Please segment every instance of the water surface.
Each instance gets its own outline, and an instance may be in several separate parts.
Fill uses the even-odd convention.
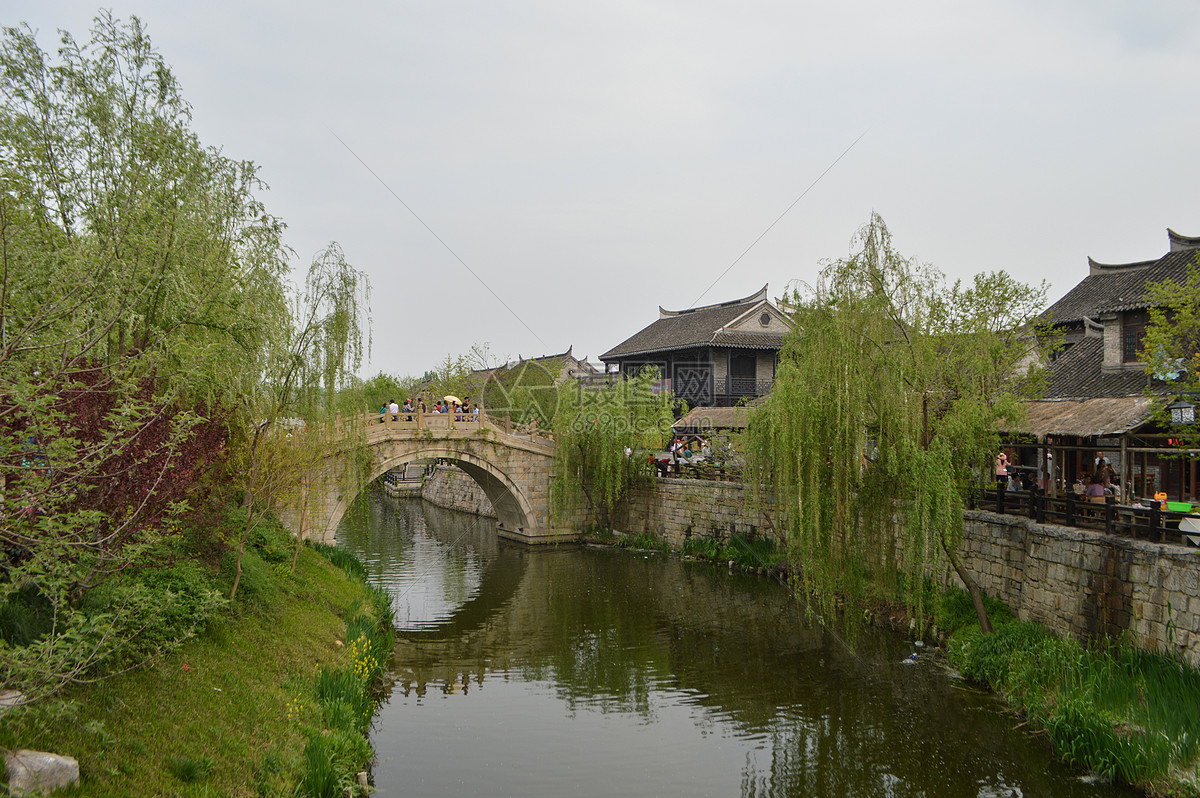
[[[533,549],[497,540],[491,520],[447,511],[419,501],[374,495],[339,533],[338,543],[362,557],[372,580],[394,594],[398,629],[391,688],[377,715],[373,741],[379,756],[373,774],[381,796],[778,796],[926,796],[930,798],[1013,796],[1131,796],[1124,790],[1094,783],[1054,759],[1043,739],[1023,733],[993,698],[948,675],[939,657],[895,635],[867,631],[851,651],[842,641],[807,625],[787,591],[765,579],[661,555],[585,547]],[[902,664],[914,652],[917,664]]]

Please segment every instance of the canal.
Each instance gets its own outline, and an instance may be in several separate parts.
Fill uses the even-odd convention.
[[[397,640],[389,688],[376,715],[373,742],[379,757],[373,773],[379,796],[744,796],[986,798],[1006,796],[1131,796],[1056,763],[1045,741],[1022,730],[997,701],[948,673],[940,657],[896,635],[866,631],[851,652],[839,639],[809,626],[785,589],[764,579],[663,555],[579,546],[535,550],[496,539],[493,521],[375,492],[363,498],[339,533],[338,543],[363,559],[372,582],[391,591],[396,609]]]

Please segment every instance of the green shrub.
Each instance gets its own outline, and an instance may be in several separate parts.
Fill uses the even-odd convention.
[[[281,563],[290,563],[293,555],[294,541],[293,536],[272,517],[257,525],[247,538],[247,545],[255,549],[265,562],[274,564]]]
[[[732,536],[726,550],[728,555],[726,559],[732,559],[737,565],[747,568],[772,567],[781,561],[781,557],[772,541],[764,539],[750,541],[738,536]]]
[[[1061,702],[1063,696],[1079,691],[1082,684],[1081,673],[1089,656],[1074,637],[1060,638],[1050,633],[1026,646],[1018,646],[1009,654],[1003,689],[1011,697],[1026,708],[1028,713],[1039,720]]]
[[[356,732],[359,727],[359,719],[357,715],[359,711],[355,705],[342,699],[332,699],[321,703],[322,720],[326,728],[333,729],[346,729]]]
[[[946,646],[946,655],[953,665],[960,670],[965,670],[971,652],[982,637],[983,633],[979,625],[961,627],[948,638]]]
[[[389,652],[391,651],[394,641],[395,607],[391,593],[384,588],[377,586],[367,586],[377,627],[387,638],[386,644]]]
[[[693,556],[698,558],[715,560],[720,558],[724,550],[722,543],[715,538],[699,537],[687,537],[681,547],[681,553],[686,556]]]
[[[279,580],[271,565],[264,561],[255,548],[247,546],[242,556],[242,573],[238,589],[237,597],[239,602],[269,606],[275,604],[279,594]],[[236,576],[237,560],[237,551],[231,551],[222,559],[220,577],[223,593],[227,596]]]
[[[328,747],[332,755],[335,766],[340,773],[344,774],[344,780],[349,782],[349,777],[371,761],[374,755],[369,740],[356,729],[343,727],[331,728],[331,732],[328,736]]]
[[[1129,783],[1135,783],[1151,776],[1166,773],[1170,767],[1171,747],[1166,739],[1124,724],[1101,710],[1086,696],[1071,696],[1062,702],[1045,720],[1047,735],[1058,753],[1065,761],[1088,768],[1108,778],[1116,778]]]
[[[0,602],[0,640],[15,646],[25,646],[38,639],[51,630],[53,622],[53,610],[51,604],[31,583],[8,594],[4,601]]]
[[[616,547],[640,550],[651,550],[656,549],[665,550],[668,544],[659,541],[654,533],[650,532],[642,532],[635,535],[623,535],[616,538],[615,543]]]
[[[1200,672],[1181,659],[1123,643],[1099,642],[1093,651],[1085,650],[1075,638],[1059,638],[1038,624],[1016,621],[999,626],[993,634],[983,636],[977,624],[963,627],[948,639],[947,655],[965,674],[998,690],[1027,714],[1034,726],[1041,726],[1062,758],[1111,778],[1143,786],[1193,771],[1200,748]]]
[[[944,591],[939,601],[930,604],[936,607],[934,622],[939,628],[949,633],[978,622],[978,616],[969,593],[961,588],[950,588]],[[994,628],[1013,621],[1014,617],[1009,607],[1002,602],[984,593],[983,598],[985,611]]]
[[[194,561],[181,561],[165,567],[152,567],[130,570],[110,579],[88,593],[78,609],[95,624],[95,628],[108,627],[107,639],[125,641],[111,653],[111,661],[126,663],[175,649],[186,640],[203,630],[206,624],[227,602],[203,566]]]
[[[375,660],[370,654],[367,642],[362,638],[358,638],[350,644],[355,657],[354,663],[345,668],[332,669],[320,668],[316,675],[316,693],[324,715],[325,708],[340,704],[344,706],[332,711],[340,717],[347,713],[354,721],[349,727],[363,734],[368,729],[376,707],[371,688],[379,671]]]

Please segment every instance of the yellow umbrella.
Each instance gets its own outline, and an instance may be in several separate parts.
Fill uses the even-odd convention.
[[[462,401],[457,396],[451,395],[447,395],[443,397],[444,401],[458,404],[462,404]]]

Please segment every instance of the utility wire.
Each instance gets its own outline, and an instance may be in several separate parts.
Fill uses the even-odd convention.
[[[326,126],[329,131],[356,160],[410,213],[464,268],[536,339],[540,342],[545,350],[550,348],[537,334],[469,265],[385,182],[332,128]]]
[[[820,180],[869,132],[869,127],[853,141],[797,198],[756,238],[750,244],[701,294],[689,307],[695,307],[700,301],[754,246],[772,230],[795,205],[799,203]]]

